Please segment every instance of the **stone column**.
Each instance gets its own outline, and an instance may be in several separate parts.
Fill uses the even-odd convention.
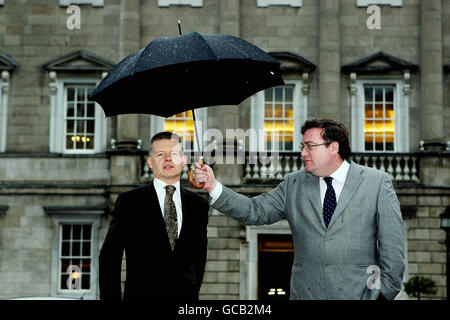
[[[329,118],[340,121],[340,28],[339,24],[340,12],[340,1],[332,0],[320,0],[319,3],[319,118]]]
[[[119,47],[120,59],[122,59],[140,48],[140,1],[132,0],[121,0],[120,13],[120,34]],[[117,138],[118,142],[129,141],[136,141],[139,137],[139,116],[135,114],[129,115],[119,115],[117,122]]]
[[[240,165],[226,164],[232,160],[228,161],[226,156],[227,152],[233,152],[235,148],[235,142],[233,138],[229,140],[226,139],[226,129],[235,129],[239,128],[240,109],[238,107],[224,106],[210,107],[208,111],[211,116],[207,117],[210,119],[214,118],[219,119],[217,122],[213,122],[208,125],[209,128],[213,127],[219,129],[223,135],[223,143],[218,143],[218,154],[224,154],[223,158],[216,156],[217,165],[215,165],[214,170],[217,177],[222,183],[234,185],[241,183],[241,172],[242,168]],[[238,0],[219,1],[219,28],[218,32],[222,34],[228,34],[240,37],[240,4]]]
[[[420,6],[421,22],[420,29],[420,57],[421,79],[421,97],[423,114],[422,133],[422,138],[426,144],[433,143],[444,143],[443,91],[443,63],[442,40],[442,4],[441,0],[429,0],[427,1],[420,1]]]

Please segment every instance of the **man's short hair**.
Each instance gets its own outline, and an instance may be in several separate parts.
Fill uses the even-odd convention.
[[[150,143],[149,154],[150,156],[152,153],[152,151],[153,143],[158,140],[177,140],[180,144],[182,149],[183,149],[182,144],[182,138],[175,133],[169,132],[163,131],[165,132],[160,132],[154,135],[152,138]]]
[[[333,142],[335,141],[339,143],[339,154],[342,159],[349,161],[351,154],[351,150],[349,138],[349,133],[346,127],[342,123],[338,123],[333,120],[329,119],[314,119],[310,120],[307,120],[302,127],[301,130],[303,136],[308,129],[319,128],[323,129],[321,135],[324,140],[328,142]]]

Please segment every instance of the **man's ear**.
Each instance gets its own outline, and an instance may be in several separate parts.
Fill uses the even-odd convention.
[[[339,142],[335,141],[333,141],[330,145],[332,153],[335,154],[337,154],[339,151]]]
[[[147,159],[147,164],[150,169],[152,169],[151,156],[148,156]]]

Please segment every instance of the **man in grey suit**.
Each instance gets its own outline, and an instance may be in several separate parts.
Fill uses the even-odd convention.
[[[197,165],[195,173],[197,182],[205,182],[203,188],[210,193],[212,206],[219,211],[229,215],[249,225],[271,224],[283,219],[288,220],[292,233],[294,245],[294,260],[291,277],[291,299],[394,299],[401,289],[402,278],[405,267],[403,254],[404,248],[403,222],[399,204],[389,175],[383,172],[356,164],[350,160],[349,134],[345,126],[330,120],[307,120],[302,128],[303,139],[301,147],[305,168],[290,174],[273,191],[251,198],[235,193],[215,180],[214,174],[210,167]]]

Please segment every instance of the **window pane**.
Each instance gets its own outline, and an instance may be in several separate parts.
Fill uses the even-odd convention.
[[[61,252],[61,256],[70,256],[70,242],[64,241],[63,243],[62,241]]]
[[[88,103],[87,106],[87,117],[95,117],[95,104],[93,103]]]
[[[384,117],[383,110],[383,104],[375,104],[375,118],[383,119],[382,118]]]
[[[77,101],[80,102],[84,102],[85,98],[85,89],[82,87],[78,87],[77,90]]]
[[[94,136],[86,136],[86,149],[92,149],[90,150],[94,149],[94,138],[95,140]]]
[[[71,236],[71,225],[62,225],[62,234],[63,240],[70,240]]]
[[[84,107],[84,103],[77,103],[77,117],[84,117],[85,115]]]
[[[275,89],[274,87],[275,93],[275,101],[282,101],[283,99],[283,88],[281,87],[276,87]]]
[[[276,104],[275,107],[275,112],[274,117],[277,118],[283,118],[283,105],[281,104]]]
[[[82,275],[81,288],[82,290],[86,290],[90,288],[90,275],[88,274],[86,275]]]
[[[75,89],[70,87],[68,87],[67,90],[67,101],[74,101],[75,97]]]
[[[274,114],[272,104],[266,104],[265,107],[265,116],[266,118],[270,118],[274,117]]]
[[[74,131],[74,120],[68,120],[67,123],[67,127],[66,132],[69,133],[73,133]]]
[[[382,102],[383,100],[383,88],[381,87],[375,87],[375,101],[378,102]]]
[[[82,251],[82,255],[85,256],[90,256],[91,245],[90,242],[83,242]]]
[[[86,240],[90,240],[91,238],[91,232],[92,226],[90,225],[83,225],[83,239]]]
[[[385,90],[385,101],[388,102],[392,102],[394,101],[393,96],[393,87],[386,87]]]
[[[75,138],[73,135],[67,135],[66,138],[66,149],[72,149],[74,148],[74,144]]]
[[[285,102],[292,102],[293,100],[293,87],[286,87],[285,90]]]
[[[64,273],[62,275],[61,273],[61,278],[60,289],[67,289],[67,282],[69,275]]]
[[[95,120],[90,120],[86,121],[87,125],[86,132],[89,133],[94,133],[95,127]]]
[[[372,104],[365,104],[365,116],[366,120],[368,118],[372,118],[374,117],[373,106]]]
[[[73,238],[71,239],[77,240],[81,239],[81,227],[83,226],[79,225],[73,225]]]
[[[293,118],[294,116],[293,105],[291,104],[286,104],[285,107],[285,118]]]
[[[370,102],[374,101],[373,100],[373,88],[371,87],[365,87],[364,89],[365,101]]]
[[[71,102],[67,103],[67,117],[73,117],[74,115],[74,103],[69,103]]]
[[[386,114],[385,117],[387,118],[394,119],[394,105],[392,104],[386,104],[385,109]]]
[[[265,90],[265,101],[268,102],[273,100],[273,88],[270,88]]]
[[[70,259],[62,259],[61,262],[61,273],[66,273],[67,271],[68,266],[69,268],[70,263]]]
[[[78,135],[83,134],[85,129],[84,130],[85,125],[85,121],[79,120],[78,122],[77,120],[76,127],[76,131]]]

